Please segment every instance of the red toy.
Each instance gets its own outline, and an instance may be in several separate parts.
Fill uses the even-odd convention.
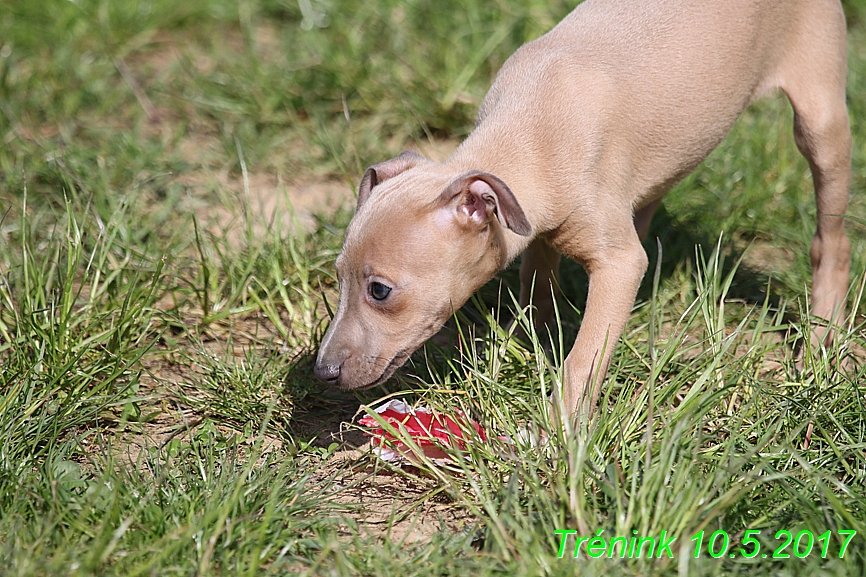
[[[394,399],[373,410],[378,416],[398,431],[405,431],[426,457],[438,462],[448,462],[451,457],[444,449],[449,446],[463,451],[471,440],[464,436],[467,429],[474,428],[480,438],[486,440],[485,432],[480,425],[459,412],[453,417],[436,414],[424,407],[412,408],[403,401]],[[359,420],[359,424],[371,428],[366,434],[371,435],[375,453],[385,461],[395,461],[405,458],[417,461],[419,457],[414,449],[402,442],[390,432],[375,418],[369,414]]]

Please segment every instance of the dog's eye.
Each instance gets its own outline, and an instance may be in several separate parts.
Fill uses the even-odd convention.
[[[372,282],[370,285],[370,294],[376,301],[381,301],[387,298],[392,289],[384,284],[377,282]]]

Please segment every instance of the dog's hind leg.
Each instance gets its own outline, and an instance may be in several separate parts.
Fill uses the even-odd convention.
[[[802,31],[791,45],[782,69],[782,87],[795,110],[794,131],[796,144],[809,163],[815,188],[817,211],[817,230],[812,242],[810,255],[813,272],[811,315],[820,319],[812,334],[813,345],[829,344],[834,334],[832,327],[843,322],[845,303],[849,283],[850,245],[844,228],[851,176],[851,135],[845,97],[847,47],[844,17],[838,2],[819,0],[811,4],[801,23]]]

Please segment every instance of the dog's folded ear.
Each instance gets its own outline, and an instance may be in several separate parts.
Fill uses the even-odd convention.
[[[452,181],[439,197],[439,202],[453,206],[459,218],[471,226],[481,228],[486,227],[495,215],[501,225],[521,236],[532,236],[533,229],[514,195],[506,183],[494,175],[483,171],[473,170],[461,174]]]
[[[366,171],[359,185],[358,196],[356,208],[356,212],[366,202],[375,186],[427,160],[423,156],[412,150],[406,150],[396,157],[370,167]]]

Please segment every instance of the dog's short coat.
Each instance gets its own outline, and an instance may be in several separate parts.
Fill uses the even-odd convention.
[[[843,226],[849,191],[851,137],[845,100],[846,30],[840,0],[586,0],[549,33],[519,49],[503,66],[480,109],[475,130],[441,165],[409,152],[369,168],[361,181],[356,212],[336,264],[340,288],[339,305],[319,350],[315,373],[326,381],[350,390],[382,383],[481,286],[522,252],[520,305],[534,304],[538,325],[552,321],[559,253],[575,259],[589,271],[589,293],[580,331],[565,364],[564,403],[572,414],[592,409],[614,347],[625,326],[648,261],[640,242],[664,194],[714,150],[749,103],[770,90],[782,89],[794,107],[796,144],[811,165],[818,211],[817,230],[811,246],[813,315],[831,323],[842,316],[848,284],[850,248]],[[814,339],[817,344],[833,335],[824,323],[816,323]]]

